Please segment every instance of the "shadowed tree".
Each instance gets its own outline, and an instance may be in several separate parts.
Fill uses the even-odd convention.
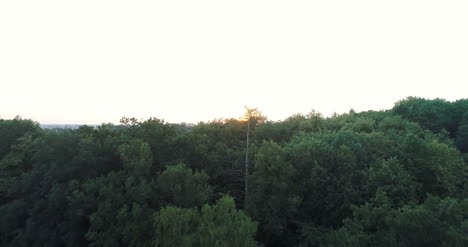
[[[287,245],[288,241],[287,236],[288,227],[297,212],[297,208],[300,202],[300,197],[296,195],[293,186],[294,182],[293,179],[296,172],[294,168],[287,159],[287,155],[283,148],[277,144],[271,141],[265,141],[256,152],[254,172],[249,176],[250,186],[250,190],[246,200],[246,210],[252,218],[260,224],[258,234],[260,239],[269,246],[282,246]]]
[[[212,192],[212,188],[208,183],[209,176],[203,172],[198,172],[192,173],[192,171],[183,164],[179,164],[174,166],[170,166],[158,176],[157,184],[158,196],[164,205],[173,205],[178,207],[187,208],[200,206],[208,200]]]
[[[455,141],[457,147],[463,152],[467,153],[468,151],[468,111],[463,114],[463,115],[458,128],[457,135]]]

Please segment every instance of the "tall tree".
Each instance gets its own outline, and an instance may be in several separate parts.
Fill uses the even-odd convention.
[[[248,186],[249,164],[249,153],[250,139],[251,125],[254,126],[257,124],[262,123],[262,122],[267,119],[263,116],[262,116],[260,110],[259,112],[257,108],[249,108],[245,106],[246,111],[242,119],[240,120],[246,122],[247,127],[246,132],[246,142],[245,163],[245,177],[244,175],[245,183],[245,187],[244,185],[245,191],[245,198],[246,198],[248,194]],[[244,200],[244,208],[245,206],[245,199]]]

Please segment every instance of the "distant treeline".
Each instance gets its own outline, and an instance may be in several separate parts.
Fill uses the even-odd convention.
[[[39,126],[44,129],[52,129],[56,130],[65,129],[77,129],[84,125],[70,124],[40,124]],[[97,128],[99,126],[97,125],[87,125],[85,126],[93,127]]]
[[[25,119],[0,120],[0,246],[108,246],[181,246],[322,246],[326,247],[375,246],[468,246],[468,98],[452,102],[441,99],[432,100],[410,97],[395,104],[394,108],[386,111],[351,112],[327,118],[316,112],[305,115],[296,115],[279,122],[268,121],[256,111],[249,111],[243,120],[230,119],[197,124],[193,126],[167,123],[154,117],[143,121],[124,117],[119,125],[104,124],[98,127],[81,126],[77,129],[54,130],[40,128],[38,123]],[[250,170],[246,177],[246,162]]]

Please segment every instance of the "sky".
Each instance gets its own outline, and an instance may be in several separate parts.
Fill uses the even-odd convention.
[[[399,100],[412,96],[453,100],[468,97],[468,1],[413,1],[409,0],[375,1],[346,0],[308,1],[243,1],[201,0],[178,1],[101,1],[97,0],[63,1],[17,1],[2,0],[0,4],[0,118],[12,118],[17,115],[46,124],[81,124],[118,123],[122,116],[144,119],[155,117],[174,123],[183,122],[194,123],[221,118],[240,117],[244,111],[244,106],[257,107],[271,120],[280,120],[297,113],[307,114],[313,109],[326,115],[347,112],[352,108],[357,111],[389,109]]]

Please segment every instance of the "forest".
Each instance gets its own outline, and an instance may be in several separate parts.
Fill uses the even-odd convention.
[[[244,118],[215,120],[194,125],[169,123],[157,118],[142,120],[123,117],[120,124],[103,124],[97,127],[83,126],[77,129],[42,129],[36,121],[20,118],[0,119],[0,246],[68,246],[116,247],[121,246],[156,247],[215,246],[219,247],[273,246],[324,247],[381,246],[385,247],[420,246],[468,246],[468,98],[455,101],[409,97],[395,103],[391,110],[340,113],[327,118],[315,111],[305,115],[294,115],[282,121],[269,121],[254,109],[248,109]]]

